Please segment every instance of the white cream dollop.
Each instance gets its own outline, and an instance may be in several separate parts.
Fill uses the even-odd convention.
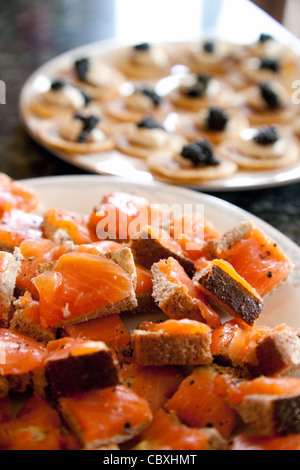
[[[133,48],[130,55],[130,60],[134,63],[140,66],[146,66],[164,67],[168,66],[168,55],[162,47],[154,45],[151,45],[147,50],[141,50]]]
[[[51,88],[43,94],[43,98],[47,103],[57,105],[64,107],[70,107],[74,109],[79,109],[85,106],[86,102],[84,96],[80,90],[69,84],[64,84],[60,89],[56,90]]]
[[[259,131],[254,128],[247,128],[242,131],[239,136],[237,142],[237,149],[240,154],[248,156],[254,158],[259,158],[263,159],[268,158],[279,158],[283,156],[286,151],[286,143],[284,139],[280,138],[275,142],[271,144],[266,145],[262,145],[256,142],[254,138]]]
[[[110,66],[104,63],[100,62],[96,60],[90,60],[88,69],[86,74],[85,81],[90,84],[95,86],[104,87],[111,85],[113,81],[113,72]]]
[[[169,139],[169,135],[165,130],[157,128],[152,129],[134,126],[128,134],[128,139],[132,144],[140,146],[147,148],[156,148],[164,146],[168,143]]]

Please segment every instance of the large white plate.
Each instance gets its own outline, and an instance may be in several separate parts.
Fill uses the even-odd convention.
[[[71,155],[47,146],[39,140],[36,130],[38,123],[34,117],[26,112],[26,106],[33,95],[46,90],[49,85],[49,77],[57,78],[57,72],[71,65],[75,59],[86,55],[91,56],[96,55],[108,61],[111,52],[127,46],[115,40],[108,40],[94,43],[74,49],[58,56],[43,65],[30,76],[22,88],[20,96],[20,115],[23,125],[31,137],[57,157],[81,169],[94,173],[124,177],[137,181],[152,182],[154,179],[169,182],[158,176],[154,178],[147,168],[143,160],[124,155],[116,151],[85,155]],[[260,171],[247,171],[239,170],[236,174],[229,178],[188,185],[189,188],[198,189],[205,191],[225,191],[255,189],[278,186],[294,182],[300,181],[300,162],[290,167],[281,169]],[[176,48],[176,40],[168,43]]]
[[[219,231],[223,232],[246,220],[251,220],[283,248],[290,258],[294,265],[293,270],[287,281],[266,299],[264,312],[260,317],[258,323],[272,327],[282,323],[295,327],[300,327],[300,248],[284,235],[263,221],[243,210],[218,198],[183,188],[179,188],[161,183],[133,183],[122,178],[94,175],[80,175],[78,176],[62,176],[23,180],[25,184],[35,189],[40,196],[44,209],[55,207],[89,214],[93,208],[105,194],[118,190],[134,193],[145,197],[153,203],[176,204],[203,204],[205,217],[211,221]]]

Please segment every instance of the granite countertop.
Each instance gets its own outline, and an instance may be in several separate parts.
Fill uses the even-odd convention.
[[[18,99],[23,84],[33,71],[48,60],[65,51],[91,42],[114,37],[117,22],[115,6],[120,2],[111,0],[44,0],[20,0],[9,2],[1,2],[0,29],[0,79],[6,83],[6,104],[0,104],[0,134],[1,138],[0,157],[0,170],[17,179],[56,175],[81,174],[85,172],[58,159],[35,143],[26,133],[20,123],[18,113]],[[300,182],[290,185],[257,191],[219,192],[214,194],[250,212],[271,224],[300,245]]]

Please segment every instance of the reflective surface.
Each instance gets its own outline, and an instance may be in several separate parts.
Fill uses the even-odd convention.
[[[262,30],[277,33],[289,42],[294,40],[288,33],[264,14],[259,13],[256,7],[244,0],[162,0],[89,0],[26,0],[10,1],[0,0],[0,79],[6,83],[6,105],[0,105],[0,136],[1,140],[0,155],[0,169],[16,179],[32,177],[65,174],[84,173],[84,171],[59,160],[35,143],[25,132],[20,123],[18,115],[18,101],[20,91],[25,81],[35,69],[57,55],[70,49],[92,42],[114,37],[127,42],[145,40],[183,39],[188,36],[200,36],[204,34],[215,34],[242,42],[255,39]],[[300,184],[293,184],[284,187],[239,193],[218,193],[218,197],[222,197],[266,220],[300,244]]]

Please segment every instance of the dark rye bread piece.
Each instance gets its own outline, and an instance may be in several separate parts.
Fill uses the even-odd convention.
[[[139,329],[133,331],[131,338],[131,345],[134,358],[137,364],[144,366],[184,365],[207,365],[212,363],[212,357],[210,349],[211,337],[211,332],[204,332],[201,334],[172,334],[164,332],[155,332]]]
[[[199,306],[199,302],[189,294],[187,290],[184,286],[168,280],[166,275],[160,268],[159,263],[154,263],[152,266],[151,271],[153,275],[153,290],[152,295],[159,308],[170,318],[176,319],[187,318],[199,321],[204,321]]]
[[[151,269],[152,265],[162,259],[166,259],[172,257],[178,261],[182,266],[191,278],[195,272],[195,269],[193,261],[186,257],[180,249],[180,247],[167,238],[159,237],[156,231],[152,230],[151,228],[145,227],[137,237],[131,240],[130,247],[134,255],[146,268]]]
[[[233,406],[237,411],[244,422],[257,430],[260,434],[267,435],[271,435],[278,434],[283,435],[296,434],[300,432],[300,394],[280,396],[272,395],[264,395],[254,394],[246,396],[240,404]]]
[[[12,374],[8,374],[4,376],[0,376],[0,399],[4,398],[8,396],[12,393],[24,393],[30,387],[32,383],[31,378],[31,373],[25,373],[23,374],[18,374],[16,375]]]
[[[204,269],[195,275],[194,279],[199,287],[207,298],[212,307],[221,312],[244,320],[247,324],[252,325],[259,316],[264,307],[263,299],[257,294],[255,295],[253,289],[249,290],[245,287],[245,284],[238,281],[240,277],[231,266],[232,271],[235,275],[234,279],[227,271],[223,269],[218,265],[213,262]]]
[[[117,384],[119,380],[116,360],[110,348],[104,342],[80,341],[78,344],[79,350],[82,346],[82,350],[73,355],[71,351],[59,358],[49,356],[46,360],[44,367],[34,373],[34,388],[37,393],[44,398],[49,399],[56,399],[62,396],[69,396],[76,393],[83,392],[96,388],[102,388],[112,386]],[[88,345],[91,349],[85,347]]]

